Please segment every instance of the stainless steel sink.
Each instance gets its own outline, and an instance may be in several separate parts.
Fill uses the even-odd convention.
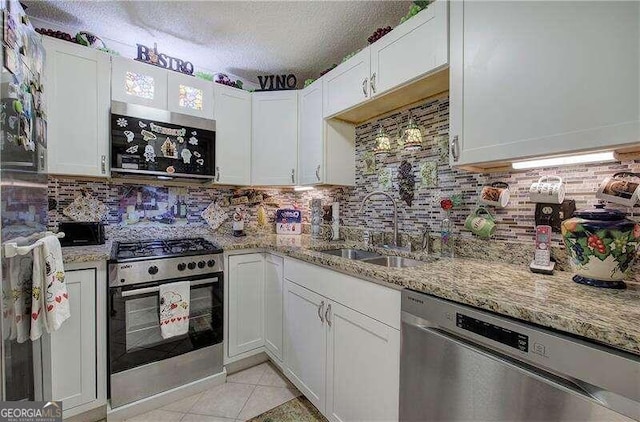
[[[426,263],[423,261],[407,258],[395,256],[379,256],[362,260],[362,262],[393,268],[400,268],[415,267]]]
[[[361,260],[382,257],[380,254],[373,252],[355,249],[344,248],[342,249],[323,250],[319,252],[327,254],[344,258],[352,260]]]

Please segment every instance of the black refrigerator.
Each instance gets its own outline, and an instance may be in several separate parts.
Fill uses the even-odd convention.
[[[48,206],[46,164],[46,109],[42,76],[45,56],[41,41],[41,36],[34,31],[20,3],[12,0],[0,0],[2,11],[2,69],[0,81],[0,235],[2,258],[1,274],[2,282],[2,300],[0,304],[1,317],[0,332],[2,339],[0,343],[0,378],[2,382],[0,400],[7,401],[30,400],[43,400],[41,347],[39,340],[34,342],[16,335],[16,320],[31,317],[30,308],[21,306],[16,316],[16,298],[30,297],[30,286],[27,276],[14,277],[9,270],[9,258],[5,257],[4,246],[7,242],[28,243],[27,237],[46,231]]]

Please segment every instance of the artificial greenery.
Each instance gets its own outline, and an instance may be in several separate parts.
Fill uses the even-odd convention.
[[[213,81],[214,77],[214,75],[212,74],[200,71],[199,71],[195,73],[195,76],[198,78],[209,81]]]

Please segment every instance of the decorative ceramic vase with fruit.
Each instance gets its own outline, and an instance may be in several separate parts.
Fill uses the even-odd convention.
[[[640,226],[627,218],[621,211],[604,209],[604,205],[597,205],[592,209],[587,209],[575,212],[573,218],[563,221],[561,226],[563,239],[569,255],[571,267],[575,273],[573,280],[578,283],[607,288],[623,289],[627,286],[622,280],[627,277],[631,266],[635,259],[638,246],[640,242]]]

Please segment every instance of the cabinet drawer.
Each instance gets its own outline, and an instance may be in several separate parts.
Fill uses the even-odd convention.
[[[325,268],[293,259],[285,259],[284,274],[286,279],[350,308],[371,317],[396,329],[400,329],[400,291],[350,276]]]

